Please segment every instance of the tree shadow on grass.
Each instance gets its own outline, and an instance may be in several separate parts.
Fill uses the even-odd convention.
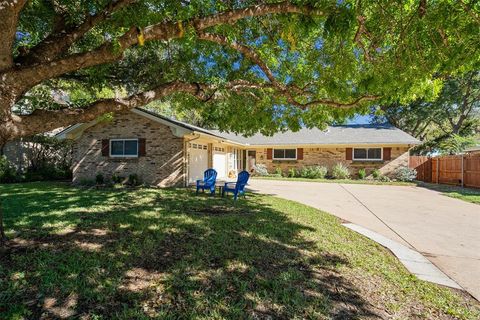
[[[7,221],[14,225],[18,222],[24,229],[12,242],[10,249],[2,254],[0,309],[0,319],[21,315],[31,319],[83,317],[87,319],[95,317],[132,319],[141,318],[193,318],[197,317],[283,319],[328,317],[342,319],[361,317],[377,317],[353,283],[344,277],[338,269],[349,264],[344,258],[321,251],[315,243],[306,239],[302,233],[316,231],[311,227],[291,221],[287,215],[266,204],[259,195],[235,203],[231,200],[199,196],[184,190],[165,190],[145,189],[128,192],[124,190],[83,190],[65,187],[39,185],[27,187],[23,193],[21,189],[11,189],[6,204]],[[73,226],[59,233],[56,224]],[[19,206],[12,202],[16,201],[27,205]]]

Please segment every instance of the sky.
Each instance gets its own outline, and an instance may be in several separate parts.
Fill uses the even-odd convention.
[[[369,124],[371,119],[371,116],[367,115],[357,115],[353,118],[348,120],[347,123],[348,124]]]

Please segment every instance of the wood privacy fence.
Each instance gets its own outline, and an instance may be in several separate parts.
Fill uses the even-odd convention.
[[[456,155],[454,156],[429,157],[423,156],[411,156],[409,160],[409,167],[417,170],[417,180],[434,183],[455,185],[469,187],[480,188],[480,155]]]

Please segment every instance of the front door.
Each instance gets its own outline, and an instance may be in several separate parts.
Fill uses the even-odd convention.
[[[194,182],[199,179],[203,179],[204,171],[208,169],[208,149],[207,144],[193,143],[189,143],[189,159],[188,163],[189,167],[189,181],[190,183]]]

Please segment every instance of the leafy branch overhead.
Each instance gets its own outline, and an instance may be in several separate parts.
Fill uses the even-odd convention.
[[[207,123],[225,130],[269,133],[288,127],[296,130],[300,125],[321,126],[328,122],[341,121],[355,112],[367,112],[371,104],[387,103],[398,100],[406,102],[421,97],[434,98],[442,84],[438,77],[479,69],[479,3],[472,1],[419,1],[386,3],[381,1],[301,1],[218,1],[104,0],[92,2],[75,0],[49,1],[6,0],[0,3],[0,144],[15,138],[30,135],[79,122],[88,121],[109,112],[121,112],[160,99],[200,113]]]

